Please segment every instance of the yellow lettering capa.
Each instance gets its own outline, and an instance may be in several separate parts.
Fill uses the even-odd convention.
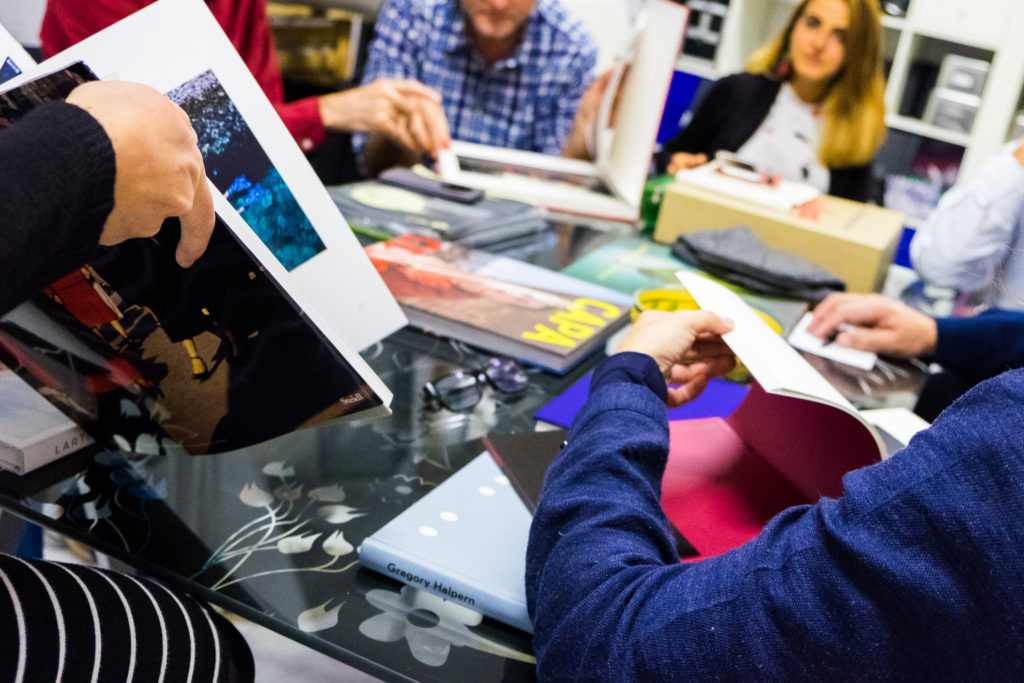
[[[538,323],[533,330],[524,332],[523,338],[534,341],[572,348],[577,344],[574,340],[583,340],[593,335],[596,329],[607,325],[606,319],[616,319],[620,314],[619,308],[607,303],[593,299],[579,298],[569,305],[567,310],[554,313],[548,318],[554,327]]]
[[[620,313],[620,309],[613,305],[602,301],[586,298],[578,298],[571,307],[578,310],[584,311],[588,308],[597,309],[600,313],[602,317],[609,320],[613,320],[619,317]]]
[[[545,325],[537,323],[533,331],[527,331],[522,334],[523,338],[530,340],[572,348],[576,345],[574,341],[568,337],[562,335]]]

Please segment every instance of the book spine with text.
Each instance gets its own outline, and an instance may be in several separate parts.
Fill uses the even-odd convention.
[[[367,538],[362,544],[359,551],[359,561],[363,566],[413,586],[433,593],[449,601],[530,633],[534,631],[529,619],[524,596],[518,600],[499,594],[473,582],[469,577],[460,577],[449,571],[427,566],[401,549],[373,538]]]
[[[69,422],[67,426],[57,431],[44,435],[30,443],[15,444],[7,443],[0,437],[0,466],[20,474],[27,473],[79,450],[93,443],[94,439],[81,427]]]

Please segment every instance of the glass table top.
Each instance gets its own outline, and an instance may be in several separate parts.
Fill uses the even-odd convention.
[[[489,431],[533,431],[535,411],[590,368],[599,358],[594,356],[564,378],[530,368],[530,383],[522,393],[503,394],[487,386],[481,403],[460,414],[429,406],[422,393],[423,384],[459,368],[476,367],[488,356],[458,343],[405,329],[363,353],[395,394],[392,417],[328,423],[230,453],[197,457],[127,454],[93,448],[62,462],[63,471],[44,470],[21,478],[5,473],[0,476],[0,504],[172,584],[384,679],[425,680],[531,680],[534,667],[528,635],[358,566],[356,548],[367,537],[485,449],[478,439]],[[487,552],[486,548],[467,548],[465,552]]]
[[[129,454],[92,447],[25,477],[0,472],[0,506],[91,546],[135,568],[385,680],[451,681],[534,680],[534,663],[530,635],[359,566],[356,551],[361,542],[484,450],[480,438],[489,432],[534,431],[534,412],[588,372],[603,355],[595,352],[563,377],[531,367],[526,390],[506,395],[487,385],[481,403],[462,413],[432,407],[425,398],[423,385],[460,369],[479,368],[492,356],[459,342],[404,328],[362,353],[394,395],[391,417],[330,422],[230,453],[199,457]],[[598,230],[558,223],[535,241],[501,252],[558,270],[604,242],[634,235],[632,229]],[[872,377],[846,377],[847,394],[861,392],[864,404],[883,402],[887,391],[872,392]],[[466,548],[466,552],[487,552],[486,548]],[[911,395],[919,384],[909,381]]]
[[[487,385],[482,400],[470,411],[454,412],[428,404],[423,385],[461,369],[479,368],[491,355],[458,342],[404,328],[362,353],[394,395],[391,417],[330,422],[237,451],[200,457],[129,454],[92,447],[23,478],[0,472],[0,505],[23,517],[59,531],[137,569],[385,680],[533,680],[534,668],[530,635],[363,568],[356,562],[360,543],[485,449],[479,438],[490,432],[533,431],[535,411],[589,371],[603,354],[594,354],[564,376],[528,367],[529,385],[520,393],[504,394]],[[502,253],[558,269],[603,241],[633,234],[592,230],[578,226],[554,225],[537,240]],[[486,548],[467,548],[466,552],[487,552]]]

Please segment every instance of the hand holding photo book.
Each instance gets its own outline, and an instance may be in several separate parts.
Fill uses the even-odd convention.
[[[683,539],[676,537],[677,549],[683,559],[698,559],[720,554],[755,537],[767,521],[787,507],[815,502],[821,495],[840,496],[843,476],[848,471],[880,461],[889,451],[879,432],[736,294],[698,274],[680,271],[679,278],[702,307],[735,320],[735,329],[724,337],[756,379],[741,401],[734,396],[726,409],[713,416],[669,420],[669,456],[662,484],[661,503],[666,515]],[[544,471],[557,454],[555,431],[532,434],[488,434],[484,442],[531,510],[536,506]]]
[[[718,554],[754,538],[769,519],[788,506],[814,502],[821,496],[839,497],[843,491],[842,478],[846,472],[877,462],[886,454],[886,447],[875,428],[833,387],[734,293],[696,273],[680,271],[677,276],[702,308],[735,321],[734,330],[722,337],[755,378],[747,397],[728,418],[710,418],[670,423],[670,456],[663,483],[662,504],[668,517],[703,556]]]
[[[74,87],[100,73],[132,72],[136,81],[159,84],[189,115],[204,154],[217,220],[207,251],[188,270],[178,267],[174,254],[181,227],[176,218],[167,220],[157,235],[97,250],[93,258],[5,316],[0,323],[0,359],[75,422],[89,430],[104,446],[149,454],[186,451],[198,455],[233,450],[336,417],[388,415],[391,393],[340,331],[373,327],[369,341],[404,318],[350,231],[341,224],[349,244],[330,229],[333,223],[319,212],[321,202],[341,221],[326,192],[299,186],[304,174],[292,164],[290,148],[311,171],[263,95],[249,97],[258,87],[205,6],[196,0],[162,0],[70,49],[89,58],[42,77],[56,63],[66,66],[71,57],[65,52],[8,83],[0,96],[0,127],[11,125],[39,102],[65,97]],[[353,314],[349,320],[325,313],[311,300],[325,301],[326,291],[311,292],[303,274],[323,273],[324,264],[339,259],[352,265],[347,275],[368,275],[348,296],[329,293]],[[167,36],[187,34],[204,37],[205,50],[187,50]],[[379,304],[384,317],[369,324],[358,310]],[[211,69],[222,68],[223,82]]]

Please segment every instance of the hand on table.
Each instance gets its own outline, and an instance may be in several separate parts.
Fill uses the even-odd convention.
[[[928,355],[934,352],[937,339],[937,326],[934,319],[902,303],[877,294],[861,294],[839,293],[830,295],[813,310],[813,319],[806,331],[822,339],[839,329],[833,341],[840,346],[901,357]]]
[[[733,323],[707,311],[678,311],[671,313],[659,311],[646,311],[640,316],[619,348],[619,352],[633,351],[646,354],[653,358],[668,383],[682,385],[668,390],[668,404],[673,407],[689,402],[699,395],[712,377],[724,375],[735,367],[735,356],[720,336],[732,330]]]
[[[436,91],[412,80],[378,79],[372,83],[345,91],[323,96],[318,100],[321,118],[326,128],[337,130],[360,131],[383,134],[418,156],[425,154],[436,155],[437,150],[447,148],[451,142],[449,127],[441,105],[441,97]]]
[[[111,141],[115,154],[116,171],[113,208],[103,227],[99,244],[110,245],[132,238],[154,236],[167,217],[179,217],[181,221],[181,238],[176,251],[176,260],[183,268],[192,265],[205,251],[215,223],[213,204],[196,135],[185,112],[155,89],[140,84],[111,81],[85,83],[75,88],[65,100],[88,111],[103,127]]]
[[[670,159],[667,169],[668,174],[674,174],[679,171],[690,169],[706,164],[708,162],[708,158],[706,154],[702,153],[693,154],[684,152],[676,152]]]

